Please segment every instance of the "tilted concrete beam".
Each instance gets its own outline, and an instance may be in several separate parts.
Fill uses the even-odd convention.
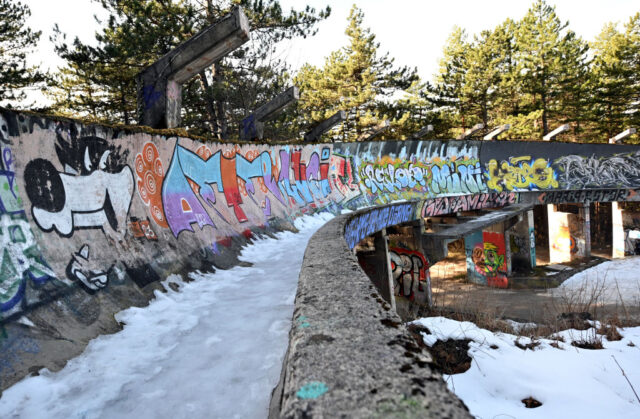
[[[335,114],[316,125],[311,131],[307,132],[304,136],[304,142],[310,142],[317,141],[324,133],[328,131],[335,126],[346,119],[346,112],[341,110],[335,113]]]
[[[543,137],[544,142],[545,141],[550,141],[556,136],[560,134],[569,130],[570,129],[570,125],[568,124],[564,124],[554,130]]]
[[[274,118],[283,110],[288,106],[295,102],[299,99],[299,89],[295,86],[288,89],[257,109],[247,117],[241,121],[240,128],[240,140],[246,140],[263,139],[264,123]]]
[[[609,139],[609,144],[613,144],[626,138],[636,133],[636,128],[628,128],[628,129],[620,133],[614,137]]]
[[[416,140],[424,137],[429,134],[429,133],[434,131],[434,129],[433,125],[429,124],[410,136],[409,139],[414,140]]]
[[[156,128],[170,128],[178,126],[180,122],[182,91],[182,84],[215,62],[228,54],[249,40],[250,25],[247,18],[241,8],[235,8],[232,12],[217,22],[209,26],[162,57],[153,64],[146,68],[136,76],[138,95],[138,102],[139,124]]]
[[[484,124],[483,123],[479,123],[470,128],[457,138],[459,140],[463,140],[468,138],[484,128]]]
[[[506,124],[497,128],[490,133],[483,137],[483,140],[487,141],[495,139],[497,136],[511,128],[511,124]]]
[[[382,133],[390,127],[390,120],[383,120],[381,123],[372,128],[372,130],[368,132],[361,135],[356,141],[370,141]]]

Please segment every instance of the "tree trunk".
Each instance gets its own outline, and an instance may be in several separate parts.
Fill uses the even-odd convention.
[[[209,127],[214,136],[218,135],[219,131],[216,121],[216,115],[215,113],[213,96],[206,76],[205,70],[202,70],[199,74],[201,85],[204,92],[204,97]],[[218,136],[219,140],[221,138]]]
[[[216,111],[216,123],[218,127],[218,132],[217,134],[219,138],[228,138],[228,126],[225,112],[224,99],[223,97],[215,97]],[[212,67],[213,75],[213,80],[215,89],[218,93],[222,91],[222,73],[220,65],[220,61],[216,61]]]

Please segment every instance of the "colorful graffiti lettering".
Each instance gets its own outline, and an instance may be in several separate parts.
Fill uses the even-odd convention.
[[[224,154],[220,150],[214,154],[205,153],[201,156],[188,150],[180,145],[176,145],[170,167],[166,174],[162,188],[162,202],[169,227],[176,237],[183,230],[193,231],[191,224],[197,224],[202,229],[206,224],[215,228],[213,220],[202,202],[214,213],[227,222],[232,222],[213,205],[217,202],[216,191],[224,196],[227,207],[231,208],[238,223],[243,223],[249,220],[247,213],[243,208],[244,203],[243,195],[262,210],[262,220],[271,216],[272,197],[288,208],[294,207],[315,206],[317,201],[322,202],[331,192],[328,176],[330,153],[322,151],[323,160],[317,152],[312,152],[307,162],[303,161],[301,151],[295,150],[281,149],[275,164],[270,153],[266,151],[259,153],[246,153],[245,157],[237,150]],[[254,179],[267,195],[259,202]]]
[[[487,186],[491,189],[500,192],[504,190],[515,191],[521,191],[557,188],[559,186],[555,173],[548,160],[543,158],[533,159],[529,156],[521,156],[519,157],[512,157],[507,161],[503,161],[500,163],[494,159],[490,160],[486,165],[485,175],[487,179]]]
[[[387,227],[408,222],[414,219],[414,204],[400,204],[377,209],[356,216],[349,221],[345,228],[345,238],[350,249],[353,249],[363,238],[368,236]]]
[[[454,213],[464,211],[469,211],[488,208],[497,208],[516,203],[518,200],[518,195],[514,192],[504,192],[499,193],[481,194],[435,198],[424,201],[421,211],[422,217],[428,217]]]
[[[506,252],[505,239],[503,234],[492,232],[477,232],[465,237],[465,248],[467,256],[467,267],[469,279],[474,282],[492,287],[505,288],[508,286],[508,279],[505,274],[507,269],[506,262]]]
[[[394,284],[395,295],[404,297],[413,301],[426,302],[430,301],[430,293],[431,287],[429,271],[429,265],[424,255],[418,251],[414,251],[401,248],[389,248],[389,255],[391,262],[391,267]]]
[[[360,172],[360,177],[371,195],[398,194],[410,192],[416,192],[433,196],[448,194],[477,193],[486,192],[487,188],[483,180],[482,169],[478,160],[474,158],[462,158],[450,157],[443,159],[436,157],[428,162],[421,162],[404,159],[393,159],[386,157],[373,163],[367,162],[361,165]]]
[[[143,202],[149,207],[151,215],[155,223],[160,227],[167,228],[168,226],[163,209],[161,191],[164,175],[163,165],[156,147],[153,143],[146,143],[141,153],[137,154],[135,161],[135,166],[137,181],[137,187],[139,195]]]
[[[18,195],[18,189],[13,168],[13,159],[11,150],[8,146],[0,145],[0,152],[0,258],[0,313],[7,314],[13,311],[23,298],[28,280],[39,286],[55,276],[42,257],[22,207],[22,202]]]
[[[343,197],[339,200],[340,202],[349,200],[349,199],[361,194],[353,175],[353,162],[351,157],[350,157],[335,154],[331,156],[330,161],[331,171],[330,169],[332,184],[335,188]],[[328,148],[323,150],[328,150]]]

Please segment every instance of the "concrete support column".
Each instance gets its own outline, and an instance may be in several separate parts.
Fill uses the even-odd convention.
[[[537,266],[536,253],[535,231],[534,214],[534,210],[529,210],[526,215],[528,231],[529,257],[530,255],[530,265],[532,269]]]
[[[425,230],[425,226],[424,219],[421,218],[413,224],[413,232],[414,246],[415,250],[424,255],[425,261],[427,265],[424,269],[425,269],[426,282],[427,294],[427,303],[430,308],[432,305],[432,290],[430,274],[430,261],[423,247],[423,243],[422,236]]]
[[[584,241],[584,257],[591,258],[591,233],[590,210],[590,203],[584,203],[580,209],[580,215],[583,222],[582,226],[582,230]]]
[[[622,209],[619,206],[618,202],[611,202],[612,218],[612,258],[624,258],[625,254],[624,252],[625,248],[625,237],[623,225]]]
[[[391,265],[388,248],[386,228],[375,234],[374,239],[375,254],[376,266],[381,267],[374,279],[374,284],[376,285],[382,296],[391,306],[394,311],[396,310],[393,279]]]

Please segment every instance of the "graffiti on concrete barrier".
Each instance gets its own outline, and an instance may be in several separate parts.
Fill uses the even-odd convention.
[[[561,157],[555,160],[555,164],[558,168],[560,173],[559,178],[565,188],[577,189],[589,187],[608,187],[615,188],[632,187],[640,185],[640,152],[626,154],[617,154],[612,156],[602,157],[590,156],[592,157],[585,157],[577,155],[569,155]]]
[[[341,195],[341,198],[337,199],[340,202],[347,201],[356,196],[360,195],[360,191],[357,182],[354,177],[353,160],[351,157],[333,154],[330,159],[330,169],[332,184]]]
[[[137,187],[139,195],[142,200],[149,208],[152,218],[157,225],[161,227],[167,228],[168,226],[163,210],[161,190],[164,177],[164,169],[156,146],[152,143],[146,143],[141,153],[137,154],[135,161],[135,166],[137,181]]]
[[[504,191],[499,193],[480,194],[446,197],[442,197],[425,200],[422,206],[421,213],[422,217],[428,217],[454,213],[464,211],[469,211],[488,208],[498,208],[518,202],[518,193]]]
[[[636,191],[632,189],[610,189],[608,190],[583,190],[555,191],[545,192],[540,194],[537,199],[540,204],[576,203],[597,202],[606,202],[627,201],[638,195]]]
[[[394,282],[395,295],[404,297],[414,301],[425,302],[429,301],[429,296],[431,288],[429,270],[429,265],[424,255],[418,251],[414,251],[401,248],[389,248],[389,254],[391,265],[392,275]]]
[[[387,227],[408,222],[414,219],[414,204],[400,204],[372,210],[355,216],[346,224],[345,231],[345,238],[350,249],[353,249],[363,238],[368,236]]]
[[[513,191],[522,191],[548,189],[556,188],[559,186],[555,173],[548,160],[542,158],[534,159],[529,156],[521,156],[517,157],[510,157],[508,161],[504,161],[499,162],[492,158],[486,165],[485,172],[487,186],[491,189],[500,192],[504,190]]]
[[[463,158],[449,157],[445,158],[435,157],[428,161],[414,161],[404,158],[393,159],[386,156],[374,162],[364,162],[360,168],[360,178],[370,195],[391,195],[391,198],[396,198],[406,193],[418,193],[430,196],[435,196],[447,194],[474,194],[488,191],[483,179],[481,166],[477,158],[461,157]]]
[[[134,220],[129,223],[129,228],[134,238],[145,238],[148,240],[157,241],[158,239],[157,235],[153,230],[151,226],[149,221],[145,220],[141,221]]]
[[[72,257],[67,267],[67,276],[71,279],[78,281],[90,291],[95,291],[105,287],[107,284],[109,271],[110,272],[114,266],[112,265],[105,269],[100,263],[90,260],[90,245],[84,244]]]
[[[508,284],[506,260],[506,248],[504,235],[499,233],[491,232],[484,232],[480,231],[465,237],[465,248],[467,260],[467,270],[470,281],[491,287],[506,288]]]
[[[25,168],[24,175],[27,193],[32,205],[32,213],[34,220],[43,231],[55,231],[62,236],[70,237],[76,229],[87,228],[101,228],[106,236],[117,242],[123,239],[126,232],[126,220],[133,193],[133,175],[131,170],[126,164],[127,151],[122,152],[102,138],[94,137],[71,138],[68,142],[58,132],[55,150],[62,170],[57,169],[50,160],[39,158],[30,161]]]
[[[212,213],[228,223],[233,222],[221,212],[226,210],[214,205],[218,202],[217,193],[224,197],[227,207],[231,209],[238,223],[243,223],[249,220],[247,213],[243,207],[247,204],[259,207],[262,213],[261,222],[272,215],[272,198],[287,208],[314,207],[331,193],[329,178],[330,153],[328,148],[310,154],[308,161],[303,161],[301,150],[280,149],[275,159],[269,151],[242,153],[239,148],[224,153],[220,150],[213,154],[205,148],[198,153],[194,153],[179,145],[175,146],[173,157],[162,186],[162,202],[168,225],[175,236],[184,230],[193,231],[192,224],[196,224],[202,229],[206,224],[215,228]],[[259,199],[256,187],[260,188],[260,195],[265,199]]]
[[[11,313],[23,299],[28,283],[38,286],[43,284],[55,276],[42,257],[22,206],[22,201],[18,194],[18,188],[15,176],[13,155],[9,146],[0,143],[0,288],[0,315],[6,315]],[[0,119],[0,124],[4,124],[6,131],[6,123]]]

